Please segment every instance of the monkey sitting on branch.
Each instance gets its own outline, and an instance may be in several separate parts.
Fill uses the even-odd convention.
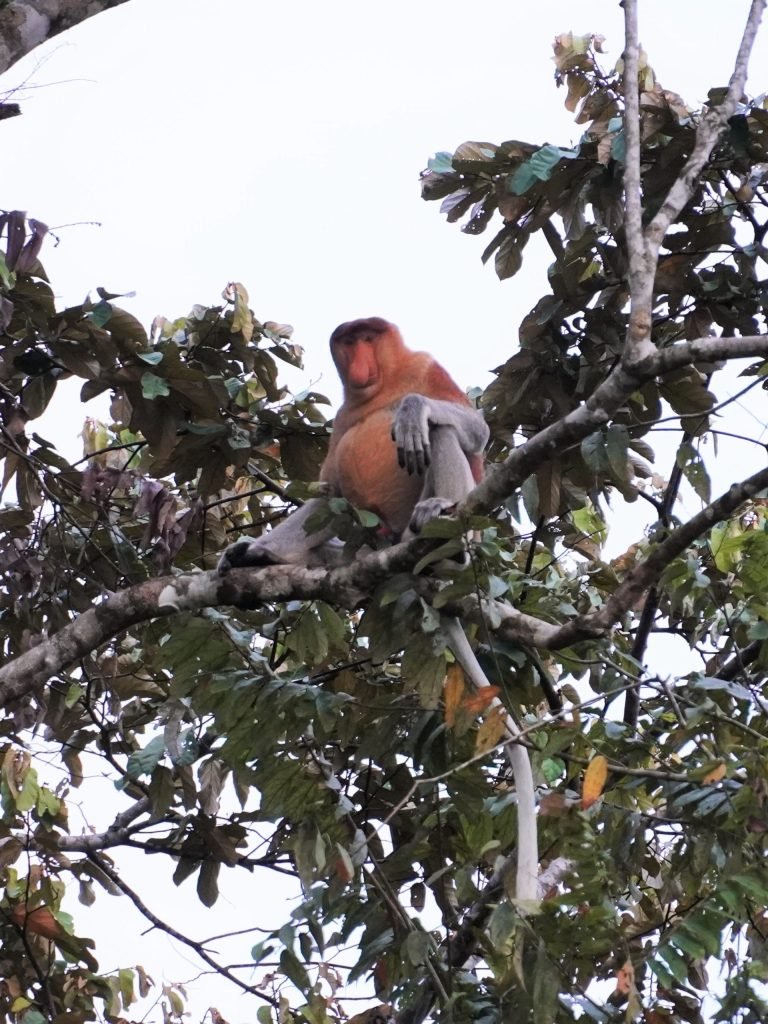
[[[319,476],[332,496],[342,496],[354,505],[374,512],[390,532],[406,539],[419,533],[426,523],[460,503],[483,476],[483,452],[490,432],[481,414],[443,368],[427,353],[409,350],[396,326],[381,318],[371,317],[340,324],[330,337],[331,352],[344,388],[343,403],[335,418],[330,447]],[[263,537],[238,540],[223,550],[218,567],[222,574],[234,568],[284,564],[323,565],[332,534],[329,528],[308,534],[304,527],[323,499],[313,498]],[[530,762],[517,726],[507,713],[505,750],[515,777],[518,799],[517,897],[520,901],[537,900],[538,852],[534,788]],[[442,617],[442,624],[452,651],[473,684],[479,688],[490,686],[457,618]],[[502,706],[496,697],[490,706]]]

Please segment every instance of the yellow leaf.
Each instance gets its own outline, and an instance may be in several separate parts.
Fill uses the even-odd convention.
[[[475,754],[482,754],[494,748],[505,733],[506,729],[506,712],[502,707],[496,706],[486,716],[478,731],[475,746]]]
[[[722,780],[726,774],[726,767],[725,763],[721,762],[705,774],[702,780],[703,784],[713,784]]]
[[[586,809],[596,802],[602,794],[608,774],[608,761],[603,755],[597,755],[592,759],[587,768],[584,776],[582,790],[582,809]]]
[[[444,714],[446,726],[450,729],[454,727],[456,720],[456,715],[465,691],[465,679],[463,669],[455,662],[448,669],[444,686],[444,692],[445,710]]]
[[[245,341],[250,342],[252,338],[254,329],[253,317],[248,305],[249,298],[248,293],[244,286],[238,282],[230,282],[222,293],[225,300],[234,304],[234,311],[231,329],[231,333],[241,332]]]

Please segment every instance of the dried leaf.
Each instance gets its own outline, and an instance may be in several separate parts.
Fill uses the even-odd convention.
[[[475,744],[475,754],[482,754],[494,748],[505,734],[506,730],[506,712],[501,706],[495,706],[487,715],[479,728]]]
[[[450,665],[447,672],[443,692],[445,705],[444,718],[448,729],[455,727],[456,715],[461,703],[465,690],[465,679],[463,670],[459,664],[455,663]]]
[[[634,968],[631,961],[627,960],[617,972],[616,992],[625,996],[629,994],[634,988]]]
[[[721,762],[703,776],[702,781],[705,784],[714,784],[721,781],[726,776],[726,767],[725,763]]]
[[[481,712],[490,706],[497,697],[500,692],[500,687],[492,685],[484,687],[473,694],[466,697],[463,703],[463,707],[468,711],[474,714]]]

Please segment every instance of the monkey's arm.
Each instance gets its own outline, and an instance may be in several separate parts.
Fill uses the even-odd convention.
[[[397,446],[399,464],[410,474],[416,473],[421,475],[433,460],[433,444],[432,433],[434,428],[450,428],[455,432],[460,449],[467,455],[479,455],[483,450],[489,437],[489,429],[480,412],[470,406],[413,393],[404,396],[400,401],[394,414],[392,429],[392,437]]]
[[[260,537],[242,539],[231,544],[223,551],[218,564],[218,572],[222,575],[232,568],[265,566],[275,564],[287,564],[318,565],[334,562],[329,543],[334,533],[329,527],[312,533],[306,533],[305,524],[322,503],[322,499],[312,498],[294,512],[279,526]]]

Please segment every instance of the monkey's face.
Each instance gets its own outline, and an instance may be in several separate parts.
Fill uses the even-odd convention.
[[[332,356],[346,392],[352,392],[358,397],[368,399],[375,394],[382,380],[389,353],[388,339],[400,336],[395,327],[382,318],[373,317],[340,324],[333,333],[330,340]]]

